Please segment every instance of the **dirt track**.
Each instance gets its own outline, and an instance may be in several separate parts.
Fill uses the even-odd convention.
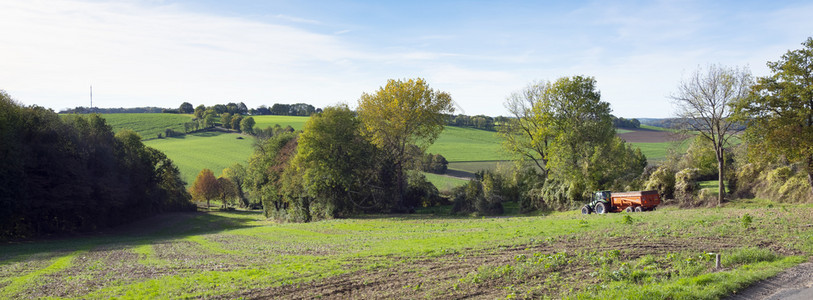
[[[746,289],[736,293],[725,299],[732,300],[771,299],[813,299],[813,263],[807,262],[789,269],[771,278],[756,283]]]

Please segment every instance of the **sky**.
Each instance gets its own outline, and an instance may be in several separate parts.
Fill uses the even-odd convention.
[[[676,112],[669,98],[683,78],[710,64],[748,68],[756,77],[770,74],[765,63],[778,60],[788,50],[798,49],[813,32],[813,1],[350,1],[208,1],[172,0],[80,1],[0,0],[0,88],[23,105],[39,105],[57,110],[89,105],[91,85],[95,107],[123,107],[152,106],[177,108],[183,102],[208,105],[242,101],[250,108],[277,103],[308,103],[320,107],[342,103],[355,107],[362,93],[374,93],[390,79],[424,78],[431,88],[450,93],[457,106],[456,114],[506,116],[505,98],[535,82],[552,81],[565,76],[583,75],[595,77],[603,101],[609,102],[615,116],[630,118],[671,118]]]

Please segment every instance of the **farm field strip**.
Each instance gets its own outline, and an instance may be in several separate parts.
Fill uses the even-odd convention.
[[[166,129],[172,129],[177,132],[184,133],[184,123],[192,121],[193,115],[177,114],[151,113],[123,113],[121,114],[101,114],[101,117],[107,120],[108,124],[112,127],[114,133],[124,129],[129,129],[139,133],[143,140],[147,140],[156,139],[159,133],[163,135]]]
[[[202,168],[210,168],[214,173],[218,177],[223,169],[235,163],[246,164],[253,151],[253,137],[245,135],[232,134],[217,132],[203,132],[183,136],[145,141],[145,145],[155,148],[165,153],[179,167],[183,180],[191,184]]]
[[[720,252],[736,257],[744,245],[759,245],[762,250],[751,264],[769,271],[751,276],[762,278],[800,261],[801,257],[813,253],[813,229],[804,226],[813,208],[808,205],[764,209],[751,207],[689,210],[667,209],[640,214],[582,215],[572,212],[533,217],[485,218],[441,217],[428,215],[373,216],[299,224],[264,221],[261,214],[253,212],[228,212],[169,214],[137,224],[118,235],[69,239],[0,246],[1,252],[18,254],[0,261],[0,274],[7,278],[0,282],[0,294],[11,298],[48,296],[92,298],[193,297],[265,295],[271,297],[312,297],[322,295],[365,295],[377,297],[423,297],[488,295],[493,298],[511,294],[555,297],[573,293],[600,296],[607,292],[595,288],[606,284],[630,287],[680,285],[677,278],[695,278],[709,272],[709,262],[703,255],[708,252]],[[647,275],[632,281],[611,276],[634,271]],[[751,272],[738,267],[743,263],[728,260],[729,272]],[[720,292],[719,281],[732,276],[706,279],[717,284],[710,293]],[[744,213],[753,216],[753,224],[741,225]],[[530,280],[535,276],[560,279],[544,281]],[[27,267],[28,272],[11,272]]]
[[[274,127],[275,125],[279,125],[282,127],[290,126],[296,130],[301,130],[309,118],[310,117],[304,116],[288,116],[266,115],[260,115],[256,116],[252,116],[255,121],[254,129],[264,129],[268,127]]]

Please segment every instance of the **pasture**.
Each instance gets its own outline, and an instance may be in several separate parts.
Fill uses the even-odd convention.
[[[150,113],[122,113],[120,114],[102,114],[99,116],[103,117],[112,128],[114,133],[124,129],[129,129],[135,131],[141,136],[143,140],[147,140],[156,139],[159,133],[163,135],[166,129],[171,129],[177,132],[184,133],[184,123],[192,121],[192,115],[178,114]]]
[[[813,252],[813,228],[806,226],[813,208],[809,205],[786,206],[781,204],[768,208],[744,203],[721,208],[691,210],[668,208],[644,213],[597,215],[582,215],[575,212],[555,213],[545,216],[518,216],[499,218],[473,218],[431,214],[365,216],[360,218],[304,223],[274,223],[253,212],[168,213],[101,234],[0,245],[0,299],[55,297],[92,299],[193,298],[232,298],[251,297],[284,298],[510,298],[522,297],[611,298],[718,298],[803,261]],[[715,270],[713,253],[722,253],[722,270]]]
[[[201,132],[177,137],[149,140],[143,143],[148,146],[155,148],[165,153],[179,167],[183,179],[189,186],[193,183],[198,173],[204,168],[208,168],[212,170],[215,176],[220,176],[223,169],[235,163],[240,163],[245,166],[253,151],[253,144],[254,138],[250,136],[231,133],[215,132]]]
[[[279,125],[282,127],[290,126],[296,130],[301,130],[309,118],[310,117],[296,116],[287,116],[265,115],[260,115],[256,116],[252,116],[255,121],[254,129],[264,129],[268,127],[274,127],[275,125]]]

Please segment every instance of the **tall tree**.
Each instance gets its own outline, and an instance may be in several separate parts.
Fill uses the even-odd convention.
[[[424,150],[435,141],[443,129],[446,119],[445,115],[453,113],[454,109],[451,96],[447,93],[431,89],[422,78],[403,80],[388,80],[387,84],[373,94],[363,93],[358,102],[358,114],[362,124],[363,133],[369,138],[371,142],[384,152],[394,171],[396,183],[395,190],[396,202],[400,209],[404,209],[404,194],[406,190],[406,179],[404,172],[404,168],[408,159],[406,146],[414,144]]]
[[[715,65],[710,65],[704,69],[699,69],[679,84],[677,92],[670,96],[678,110],[677,115],[682,122],[684,130],[697,132],[701,137],[711,142],[716,156],[719,182],[718,205],[723,201],[725,194],[725,152],[731,138],[739,129],[732,117],[733,111],[732,107],[734,103],[742,100],[747,96],[753,81],[748,69],[731,68]]]
[[[210,169],[205,168],[197,175],[196,179],[191,188],[191,193],[193,197],[199,200],[206,200],[207,204],[207,210],[210,206],[210,200],[218,197],[220,192],[219,184],[213,173]]]
[[[533,163],[542,173],[543,178],[548,175],[549,146],[553,139],[553,135],[548,131],[544,129],[547,124],[542,123],[542,119],[535,114],[534,107],[539,102],[543,100],[544,91],[546,83],[535,83],[529,85],[522,91],[513,93],[506,99],[505,106],[513,117],[499,128],[500,135],[503,139],[503,146],[510,153],[514,154],[519,160]]]
[[[759,149],[758,154],[775,156],[782,155],[791,161],[804,163],[808,182],[813,188],[813,37],[808,37],[801,49],[788,51],[778,61],[766,63],[773,75],[759,78],[752,90],[751,96],[736,103],[737,116],[748,122],[747,137],[751,149]]]

